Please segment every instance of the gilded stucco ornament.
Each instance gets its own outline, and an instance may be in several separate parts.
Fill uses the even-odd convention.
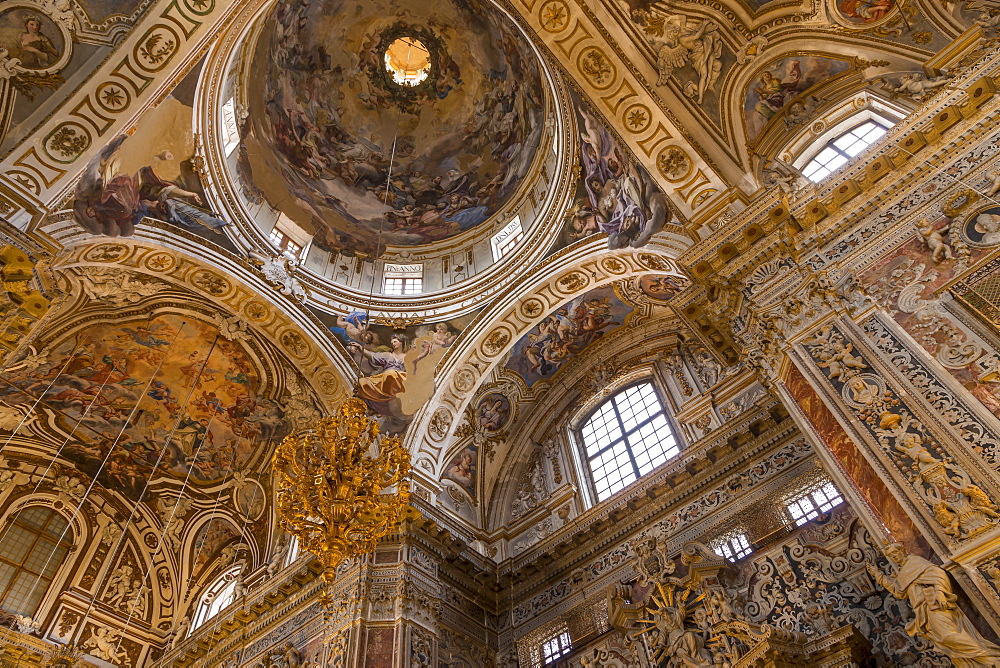
[[[373,551],[377,542],[397,526],[409,501],[409,453],[396,436],[381,436],[378,422],[366,416],[367,408],[361,400],[352,398],[344,402],[334,414],[317,422],[313,428],[290,435],[280,444],[274,456],[273,467],[277,492],[277,507],[283,528],[298,538],[300,545],[320,558],[324,567],[323,578],[328,585],[333,584],[341,561]],[[396,488],[385,494],[386,488]]]
[[[977,484],[965,468],[946,453],[939,443],[929,436],[926,427],[910,413],[906,405],[881,376],[871,373],[869,365],[839,330],[828,324],[804,341],[817,366],[825,370],[826,377],[838,388],[843,399],[861,422],[877,440],[881,449],[907,478],[912,489],[925,504],[946,535],[957,541],[967,540],[992,529],[1000,518],[1000,511],[988,493]]]
[[[257,266],[267,281],[281,293],[294,299],[303,300],[308,294],[294,275],[296,263],[284,255],[274,257],[251,251],[249,255],[250,261]]]
[[[896,84],[889,84],[892,97],[907,97],[918,103],[922,102],[939,88],[947,85],[952,77],[945,75],[929,78],[918,72],[903,75]]]
[[[936,264],[946,260],[954,259],[954,254],[951,248],[945,241],[942,232],[935,228],[933,223],[923,218],[914,223],[919,234],[924,240],[931,254],[932,259]]]
[[[870,562],[866,565],[868,573],[884,588],[897,598],[908,600],[915,616],[905,627],[906,634],[927,638],[937,650],[948,656],[956,666],[977,667],[992,667],[1000,664],[1000,648],[982,637],[959,607],[948,576],[944,570],[918,555],[908,554],[902,545],[893,542],[885,550],[886,555],[896,566],[894,575],[886,575]]]

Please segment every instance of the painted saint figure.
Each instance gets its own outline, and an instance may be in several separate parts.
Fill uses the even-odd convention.
[[[24,21],[25,31],[20,35],[18,44],[20,64],[23,68],[38,70],[47,68],[54,64],[60,55],[47,36],[41,33],[42,24],[41,19],[36,16],[29,16]]]
[[[377,371],[373,375],[359,378],[357,394],[375,413],[385,413],[387,409],[386,404],[405,390],[406,371],[404,359],[408,344],[407,336],[395,333],[390,339],[391,352],[374,352],[366,349],[360,343],[352,342],[347,346],[351,351],[361,353]]]
[[[793,60],[787,63],[785,75],[782,79],[778,79],[773,72],[766,70],[761,74],[761,78],[755,90],[760,99],[754,108],[764,119],[770,119],[784,107],[791,97],[795,95],[802,77],[802,72],[799,60]]]
[[[844,0],[844,2],[840,3],[839,8],[845,16],[855,22],[864,23],[872,23],[880,20],[886,16],[892,9],[894,5],[894,0]]]
[[[148,215],[189,229],[217,231],[228,223],[205,209],[201,196],[159,176],[152,165],[143,166],[135,175],[118,173],[113,159],[127,136],[121,135],[108,144],[87,166],[76,187],[74,206],[74,219],[90,233],[112,236],[132,236],[137,223]],[[171,161],[174,157],[168,150],[156,155],[158,160]]]

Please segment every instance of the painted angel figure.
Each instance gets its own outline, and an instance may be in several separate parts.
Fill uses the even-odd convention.
[[[685,94],[702,104],[706,91],[713,90],[721,70],[722,43],[716,25],[707,20],[690,22],[686,16],[674,15],[667,18],[663,23],[665,43],[660,47],[657,58],[658,85],[665,85],[672,75],[674,70],[690,64],[698,74],[697,82],[689,82],[684,88]]]

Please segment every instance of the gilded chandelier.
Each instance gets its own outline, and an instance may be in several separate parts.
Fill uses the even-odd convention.
[[[276,450],[273,465],[277,495],[277,507],[282,526],[299,540],[300,546],[319,557],[324,566],[323,578],[328,585],[335,580],[337,567],[343,560],[374,551],[377,541],[397,527],[409,500],[409,454],[397,436],[380,436],[378,422],[366,416],[366,406],[361,400],[353,398],[344,402],[333,415],[322,419],[313,428],[287,436]],[[383,492],[394,485],[395,491]]]

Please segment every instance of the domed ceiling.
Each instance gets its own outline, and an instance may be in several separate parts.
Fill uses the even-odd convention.
[[[482,223],[509,203],[528,173],[540,142],[545,101],[538,57],[518,29],[487,0],[376,0],[362,4],[337,0],[290,0],[279,2],[267,19],[253,57],[248,94],[253,135],[248,138],[249,177],[272,205],[316,234],[316,243],[343,251],[371,254],[382,230],[383,245],[416,246],[451,238]]]

